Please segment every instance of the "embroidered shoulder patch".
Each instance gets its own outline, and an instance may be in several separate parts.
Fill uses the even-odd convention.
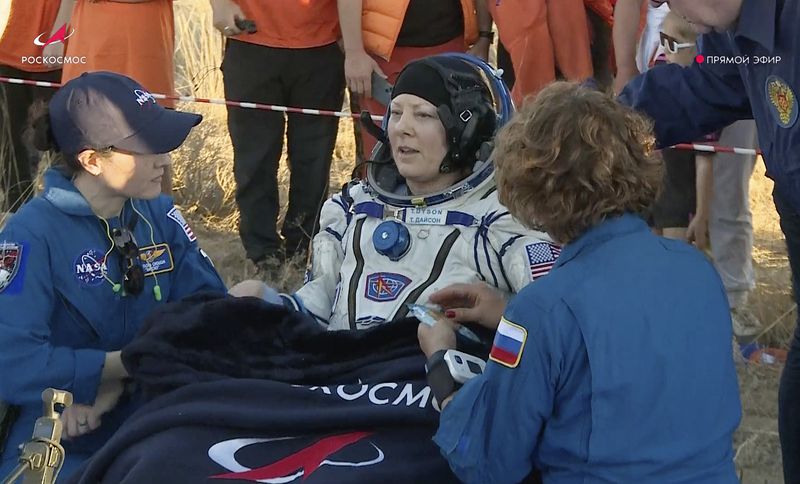
[[[560,254],[561,250],[559,246],[546,242],[541,242],[530,244],[525,247],[529,265],[531,282],[547,274],[552,268]]]
[[[18,293],[21,289],[21,282],[17,284],[13,284],[17,275],[21,273],[24,274],[23,243],[18,243],[5,241],[0,244],[0,292],[13,293]]]
[[[490,360],[491,360],[510,368],[516,368],[519,364],[527,337],[527,330],[523,327],[513,323],[504,318],[501,318],[490,353]]]
[[[365,296],[367,299],[378,302],[387,302],[396,300],[405,287],[411,282],[411,279],[401,274],[385,272],[368,274],[366,283]]]
[[[765,85],[765,95],[769,104],[771,113],[781,128],[789,128],[793,126],[798,118],[798,102],[796,94],[792,91],[791,87],[781,78],[775,75],[772,75],[767,78]]]
[[[196,241],[197,239],[195,235],[189,225],[184,218],[177,207],[172,207],[167,214],[167,216],[178,224],[184,232],[188,239],[192,242]]]
[[[76,256],[73,262],[73,274],[83,287],[95,287],[103,283],[107,269],[105,261],[105,254],[101,249],[91,248],[82,251]]]
[[[142,263],[142,268],[146,275],[157,274],[173,271],[174,267],[174,261],[168,244],[164,243],[140,248],[139,253],[139,257]]]

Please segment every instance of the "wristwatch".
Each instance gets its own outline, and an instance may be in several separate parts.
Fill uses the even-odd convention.
[[[492,31],[479,31],[479,35],[478,33],[479,38],[485,38],[489,39],[490,44],[492,44],[494,40],[494,32]]]

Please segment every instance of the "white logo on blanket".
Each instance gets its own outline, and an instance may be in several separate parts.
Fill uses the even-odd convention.
[[[287,456],[258,468],[249,468],[242,465],[236,460],[236,453],[247,446],[301,438],[292,436],[272,438],[237,438],[220,442],[209,448],[208,455],[213,461],[232,472],[216,475],[210,478],[247,480],[270,484],[282,484],[291,482],[301,478],[306,479],[313,473],[323,466],[348,467],[362,467],[378,464],[384,460],[384,452],[372,442],[368,442],[377,453],[376,457],[361,461],[340,461],[327,458],[369,436],[370,432],[352,432],[325,437]],[[290,462],[293,469],[300,469],[287,474],[284,470]],[[319,461],[320,453],[324,454],[324,459]]]

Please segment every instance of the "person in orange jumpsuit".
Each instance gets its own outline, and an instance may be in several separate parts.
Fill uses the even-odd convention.
[[[525,96],[536,93],[559,76],[569,80],[582,81],[593,75],[588,22],[583,0],[487,0],[487,5],[496,24],[500,39],[510,54],[516,78],[512,93],[515,103],[520,104]]]

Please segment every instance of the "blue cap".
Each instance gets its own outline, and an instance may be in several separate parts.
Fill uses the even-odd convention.
[[[158,154],[172,151],[181,145],[193,127],[200,123],[202,115],[165,109],[157,103],[154,97],[133,79],[120,74],[109,72],[90,72],[70,80],[56,92],[49,104],[49,112],[51,128],[59,150],[67,154],[76,154],[86,149],[102,150],[109,147],[136,154]]]

